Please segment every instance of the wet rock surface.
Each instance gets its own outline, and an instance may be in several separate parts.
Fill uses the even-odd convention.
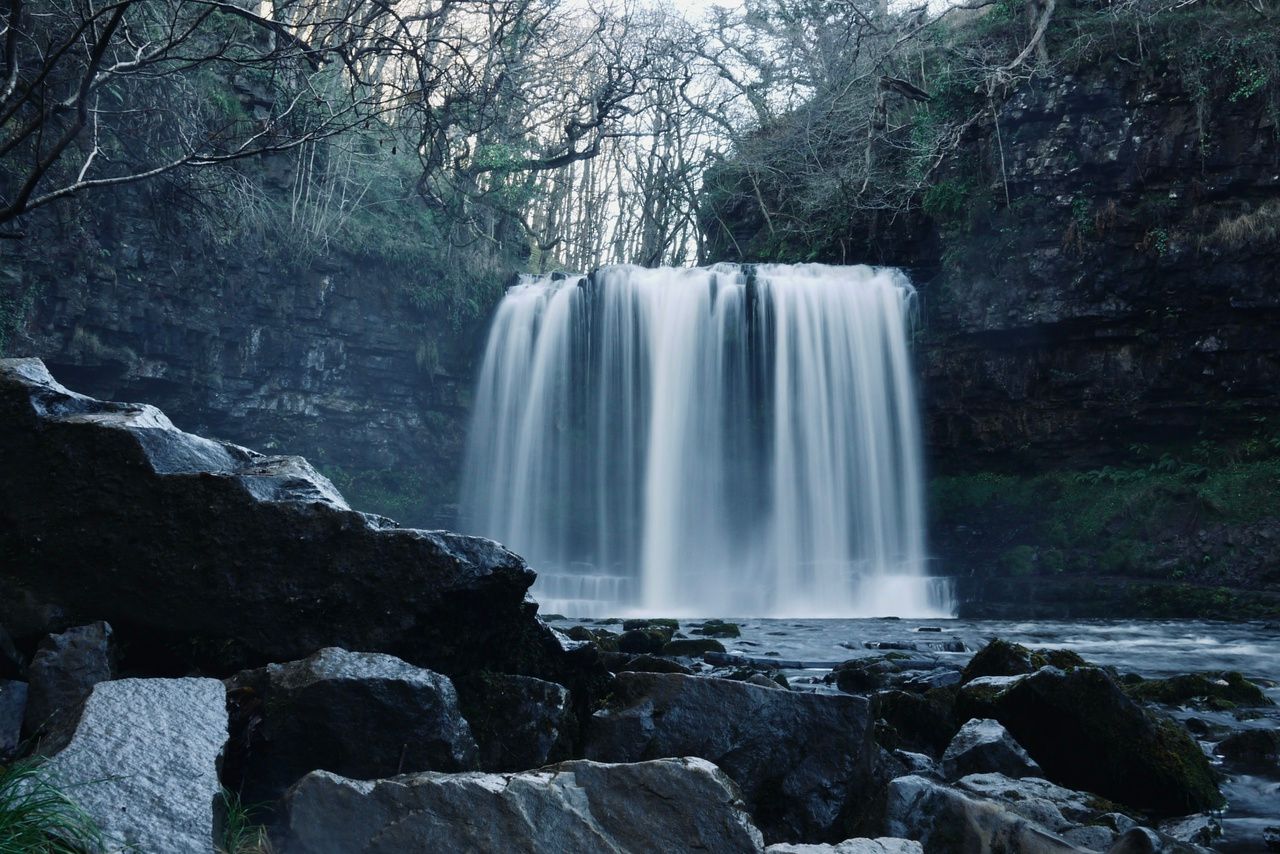
[[[21,741],[21,730],[28,697],[28,685],[22,681],[0,679],[0,762],[4,762],[11,756],[15,754]]]
[[[552,633],[537,621],[524,595],[535,576],[520,558],[490,541],[448,533],[401,529],[383,519],[352,511],[330,483],[299,458],[273,457],[178,431],[155,407],[95,401],[59,386],[38,359],[0,360],[0,455],[7,461],[0,474],[0,551],[11,557],[0,570],[0,619],[15,636],[55,630],[87,620],[106,619],[138,647],[161,650],[177,643],[208,672],[230,673],[240,666],[299,658],[325,646],[385,651],[446,673],[485,668],[553,676],[564,671],[566,655]]]
[[[719,679],[667,674],[622,673],[618,675],[608,707],[594,714],[588,729],[585,754],[588,759],[610,762],[631,762],[673,756],[697,756],[715,763],[737,783],[758,825],[769,841],[838,841],[850,836],[861,800],[868,796],[873,761],[871,704],[864,698],[802,694]]]
[[[227,770],[230,777],[240,776],[235,787],[250,804],[273,799],[309,771],[321,769],[356,778],[370,779],[408,772],[432,770],[452,771],[477,769],[478,753],[470,726],[460,712],[456,690],[448,677],[411,665],[387,654],[350,652],[326,647],[306,659],[243,672],[226,681],[229,702],[235,713],[239,767]]]
[[[280,838],[281,854],[399,854],[406,851],[518,851],[572,854],[597,854],[602,851],[705,851],[711,854],[758,852],[764,847],[729,778],[712,764],[700,759],[676,758],[622,765],[576,761],[522,774],[421,774],[374,781],[354,781],[319,771],[306,776],[286,795]]]
[[[1181,726],[1169,718],[1148,711],[1129,699],[1106,671],[1085,666],[1068,672],[1048,665],[1031,674],[1011,678],[1007,684],[982,685],[988,680],[972,680],[961,693],[956,707],[961,714],[998,719],[1041,767],[1049,778],[1157,814],[1180,815],[1222,805],[1222,801],[1212,769],[1202,751]]]

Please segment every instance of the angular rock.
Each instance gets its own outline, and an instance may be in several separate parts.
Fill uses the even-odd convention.
[[[732,782],[713,764],[693,757],[619,765],[575,761],[521,774],[420,774],[375,781],[354,781],[325,772],[310,773],[289,791],[283,803],[280,854],[402,854],[409,851],[468,852],[493,851],[595,854],[599,852],[690,851],[730,854],[761,851],[761,833],[752,825]]]
[[[924,854],[924,849],[917,841],[888,837],[877,838],[853,838],[834,844],[810,844],[782,843],[768,846],[765,850],[766,854]]]
[[[26,683],[14,680],[0,679],[0,762],[3,762],[15,753],[21,741],[21,731],[28,694],[28,687]]]
[[[609,705],[592,716],[585,751],[586,758],[610,762],[633,762],[664,757],[697,756],[715,763],[737,783],[768,841],[838,841],[849,836],[858,809],[867,798],[874,760],[872,717],[867,699],[840,695],[819,695],[769,689],[729,680],[668,674],[619,673]]]
[[[1098,849],[1074,844],[1055,831],[1068,831],[1081,826],[1082,816],[1077,820],[1065,814],[1063,805],[1084,797],[1041,780],[1014,780],[998,775],[974,775],[986,778],[965,790],[964,786],[976,777],[964,778],[958,787],[952,787],[918,776],[902,777],[890,782],[886,810],[886,830],[890,835],[918,840],[929,854],[963,854],[998,851],[1008,854],[1071,854]],[[1028,791],[1028,784],[1042,784]]]
[[[520,771],[544,766],[570,758],[577,730],[577,722],[571,707],[569,691],[561,685],[530,677],[483,673],[456,681],[462,710],[479,747],[479,768],[486,771]]]
[[[1013,676],[1032,672],[1034,668],[1031,663],[1029,650],[1023,646],[1005,641],[997,638],[992,640],[975,654],[963,671],[963,681],[967,682],[976,678],[988,676]]]
[[[972,682],[964,686],[957,702],[957,713],[975,717],[990,717],[1000,721],[1036,761],[1049,779],[1073,788],[1089,791],[1156,815],[1175,816],[1218,807],[1223,799],[1208,760],[1189,734],[1172,719],[1143,708],[1128,697],[1105,670],[1082,666],[1068,672],[1045,666],[1033,674],[984,688],[979,697]]]
[[[58,634],[49,635],[41,642],[28,668],[29,688],[23,731],[29,736],[40,734],[46,736],[46,742],[53,750],[62,745],[74,724],[81,705],[97,683],[112,679],[114,675],[114,655],[111,626],[104,622],[98,622],[88,625],[75,627]]]
[[[874,696],[876,715],[892,727],[897,737],[897,746],[937,757],[946,749],[958,730],[952,714],[953,695],[945,689],[922,695],[900,691],[886,691],[878,693]]]
[[[1011,778],[1043,776],[1043,771],[999,722],[991,719],[971,719],[962,726],[947,748],[942,757],[942,771],[947,780],[955,780],[971,774],[999,773]]]
[[[49,759],[46,767],[51,777],[97,822],[113,851],[126,850],[143,854],[214,852],[214,803],[221,790],[216,766],[228,734],[224,685],[215,679],[186,678],[182,679],[126,679],[98,683],[84,704],[83,714],[67,747]]]
[[[470,727],[459,709],[457,694],[450,679],[387,654],[350,652],[327,647],[305,659],[243,672],[226,681],[228,696],[235,711],[240,768],[228,768],[228,777],[243,776],[243,798],[249,803],[273,799],[309,771],[321,769],[356,778],[371,779],[405,772],[433,770],[452,771],[477,769],[477,748]]]
[[[39,359],[0,359],[0,520],[0,553],[13,557],[0,568],[0,619],[16,637],[47,631],[50,609],[64,611],[67,621],[105,619],[127,631],[134,648],[155,648],[178,638],[201,638],[193,657],[206,672],[229,674],[243,667],[303,657],[325,646],[391,652],[415,664],[451,674],[487,668],[563,680],[577,654],[594,661],[594,650],[567,656],[525,595],[535,576],[522,559],[487,539],[399,528],[387,520],[352,511],[330,482],[299,457],[274,457],[181,432],[153,406],[102,402],[72,392],[55,382]]]
[[[699,657],[708,652],[725,653],[725,648],[721,642],[712,638],[704,638],[692,639],[682,638],[672,640],[663,645],[660,653],[665,656],[684,657]]]

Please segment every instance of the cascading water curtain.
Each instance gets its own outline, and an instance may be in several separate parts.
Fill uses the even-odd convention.
[[[497,539],[525,556],[540,575],[534,592],[547,611],[586,616],[629,610],[668,614],[802,616],[945,616],[952,612],[947,589],[925,574],[921,445],[908,340],[914,289],[899,270],[816,265],[719,266],[690,269],[603,268],[591,276],[527,276],[507,293],[492,324],[478,384],[466,466],[463,515],[466,530]]]

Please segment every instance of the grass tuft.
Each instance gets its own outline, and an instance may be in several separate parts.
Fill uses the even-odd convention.
[[[105,848],[103,835],[91,817],[67,795],[39,760],[22,760],[0,767],[0,854],[79,854]]]
[[[224,788],[222,792],[222,823],[220,843],[217,848],[218,854],[273,854],[274,850],[265,828],[256,818],[267,809],[264,805],[244,805],[239,795]]]

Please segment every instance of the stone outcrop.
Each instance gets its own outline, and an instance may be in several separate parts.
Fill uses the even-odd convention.
[[[272,800],[309,771],[320,769],[355,778],[370,779],[410,772],[476,770],[478,749],[467,721],[462,717],[453,684],[447,677],[412,665],[388,654],[351,652],[326,647],[306,659],[243,672],[226,681],[240,743],[243,782],[236,789],[248,803]]]
[[[221,791],[217,771],[218,759],[228,735],[224,688],[217,679],[179,679],[127,679],[100,683],[94,687],[70,743],[44,766],[50,778],[95,820],[108,844],[108,852],[128,851],[140,854],[214,854],[214,804]]]
[[[38,359],[0,360],[0,555],[0,619],[15,635],[39,633],[91,619],[108,619],[122,636],[144,641],[134,647],[153,649],[179,643],[209,672],[229,673],[242,666],[299,658],[326,646],[390,652],[412,663],[448,673],[478,668],[555,675],[572,655],[595,656],[593,648],[570,652],[534,615],[535,606],[524,596],[535,575],[520,558],[487,539],[400,528],[387,520],[352,511],[332,485],[299,457],[272,457],[179,431],[152,406],[100,402],[59,386]]]
[[[1043,771],[998,721],[987,719],[971,719],[962,726],[943,754],[941,764],[943,774],[951,781],[975,773],[999,773],[1011,778],[1043,776]]]
[[[24,728],[28,736],[38,735],[51,736],[59,743],[74,725],[81,705],[97,683],[114,678],[114,653],[111,627],[102,621],[89,625],[73,627],[61,633],[49,635],[42,640],[28,667],[29,688]]]
[[[391,854],[409,851],[515,851],[551,854],[597,854],[601,852],[704,851],[710,854],[751,854],[764,848],[759,832],[750,822],[732,782],[710,762],[684,757],[616,766],[580,760],[520,774],[419,774],[374,781],[353,781],[323,771],[307,775],[288,794],[283,805],[280,839],[281,854]]]
[[[716,678],[625,672],[618,675],[608,706],[594,715],[589,724],[585,757],[606,762],[633,762],[664,757],[697,756],[715,763],[736,782],[768,841],[838,841],[851,836],[860,809],[868,802],[874,752],[872,743],[873,723],[869,701],[861,697],[805,694]]]

